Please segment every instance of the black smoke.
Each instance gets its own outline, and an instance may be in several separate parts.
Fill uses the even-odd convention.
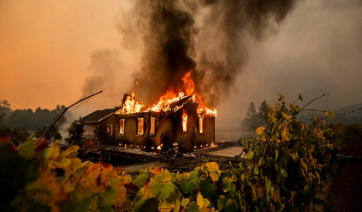
[[[152,103],[167,90],[171,89],[176,92],[181,91],[183,86],[182,77],[192,69],[192,76],[196,85],[196,90],[204,99],[206,104],[213,106],[217,105],[221,96],[227,96],[236,79],[237,75],[241,73],[248,61],[247,41],[251,39],[262,41],[271,34],[275,33],[279,25],[292,10],[297,0],[209,0],[199,1],[177,0],[161,0],[145,1],[139,0],[135,5],[133,10],[128,17],[118,24],[124,36],[123,44],[132,43],[136,37],[140,37],[143,47],[143,53],[140,66],[133,76],[140,83],[135,89],[137,100],[141,99],[148,103]],[[131,20],[134,25],[128,27],[126,19]]]

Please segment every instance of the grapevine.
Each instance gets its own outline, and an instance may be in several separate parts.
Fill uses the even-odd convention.
[[[0,180],[1,194],[1,211],[31,211],[35,210],[50,211],[122,211],[126,201],[134,201],[135,205],[133,211],[266,211],[303,211],[308,210],[311,204],[321,204],[326,206],[327,203],[317,198],[316,193],[321,186],[333,172],[334,156],[340,149],[344,129],[343,125],[326,124],[324,117],[316,115],[309,126],[298,120],[298,116],[306,107],[300,108],[295,102],[286,104],[284,100],[284,96],[280,94],[279,102],[275,107],[269,106],[268,111],[265,115],[267,124],[256,130],[257,139],[246,140],[239,149],[245,153],[245,158],[241,158],[241,154],[235,157],[239,162],[238,166],[231,166],[231,170],[220,170],[219,165],[213,161],[194,168],[191,172],[174,173],[162,168],[143,170],[133,179],[119,168],[115,170],[111,165],[100,163],[82,162],[77,156],[78,146],[71,146],[60,152],[59,143],[55,142],[52,147],[35,146],[31,138],[19,146],[15,146],[8,137],[0,138],[0,165],[2,174]],[[334,114],[329,111],[323,111],[327,117],[333,118]],[[298,100],[303,101],[303,96],[299,95]]]

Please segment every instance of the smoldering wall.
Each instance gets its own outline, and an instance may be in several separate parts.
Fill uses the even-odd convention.
[[[196,90],[203,98],[207,105],[216,106],[220,100],[221,96],[227,97],[233,85],[238,74],[242,72],[248,61],[248,52],[247,45],[248,39],[262,41],[270,35],[276,33],[279,26],[295,6],[297,0],[272,0],[268,1],[258,0],[248,0],[244,1],[234,0],[213,0],[195,1],[181,0],[143,1],[139,0],[135,4],[133,10],[126,14],[123,14],[117,25],[123,37],[123,43],[128,49],[137,48],[142,50],[142,56],[139,66],[134,69],[133,79],[140,84],[134,88],[138,100],[142,99],[147,104],[151,104],[160,96],[170,89],[176,92],[182,90],[183,83],[181,78],[192,69],[192,77],[196,85]],[[130,43],[135,44],[130,47]]]

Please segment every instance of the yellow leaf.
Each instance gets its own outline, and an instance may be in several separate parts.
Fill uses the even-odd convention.
[[[332,112],[328,110],[328,111],[325,112],[325,113],[329,118],[330,119],[334,119],[334,115],[335,116],[333,112],[332,114]]]
[[[323,131],[318,131],[317,136],[319,138],[323,138]]]
[[[256,134],[258,135],[262,134],[263,130],[264,132],[265,127],[261,126],[263,127],[258,127],[256,130]]]
[[[265,142],[266,140],[266,138],[264,132],[261,136],[260,140]]]
[[[282,101],[284,100],[284,97],[280,92],[279,96],[281,97],[277,100]]]
[[[334,145],[330,143],[328,143],[327,146],[329,149],[333,149]]]
[[[283,117],[289,121],[292,119],[286,114],[282,112],[281,112]]]
[[[284,128],[281,134],[282,138],[282,141],[289,141],[290,140],[288,136],[288,129],[286,128]]]
[[[201,193],[202,192],[198,193],[197,200],[197,204],[201,210],[202,211],[206,211],[204,210],[202,209],[207,209],[207,208],[210,203],[207,199],[204,199]]]
[[[199,208],[202,208],[204,203],[203,201],[203,197],[201,193],[198,193],[197,198],[197,206],[198,204]]]
[[[215,182],[218,181],[219,177],[219,175],[217,173],[213,172],[211,172],[210,175],[210,177],[214,183]]]
[[[299,156],[298,155],[297,153],[293,154],[293,152],[291,155],[294,161],[298,161]]]
[[[219,169],[219,165],[215,162],[208,162],[210,163],[206,163],[205,165],[208,172],[218,172],[218,174],[220,170]]]

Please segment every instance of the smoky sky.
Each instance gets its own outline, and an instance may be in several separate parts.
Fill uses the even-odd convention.
[[[269,1],[257,0],[240,1],[236,0],[206,0],[197,2],[182,0],[177,1],[164,0],[160,1],[137,1],[132,12],[122,20],[131,20],[129,26],[125,21],[117,24],[123,35],[123,44],[130,48],[129,43],[141,42],[142,55],[140,67],[134,71],[133,78],[139,85],[134,88],[138,100],[142,100],[146,103],[152,103],[160,96],[170,89],[175,92],[182,91],[183,85],[182,77],[188,72],[193,70],[191,75],[196,85],[195,89],[203,98],[206,104],[216,106],[219,102],[221,96],[227,96],[235,82],[237,76],[248,63],[248,50],[245,44],[249,38],[259,41],[263,41],[270,34],[277,32],[279,25],[295,7],[296,1],[290,0],[273,0]]]

